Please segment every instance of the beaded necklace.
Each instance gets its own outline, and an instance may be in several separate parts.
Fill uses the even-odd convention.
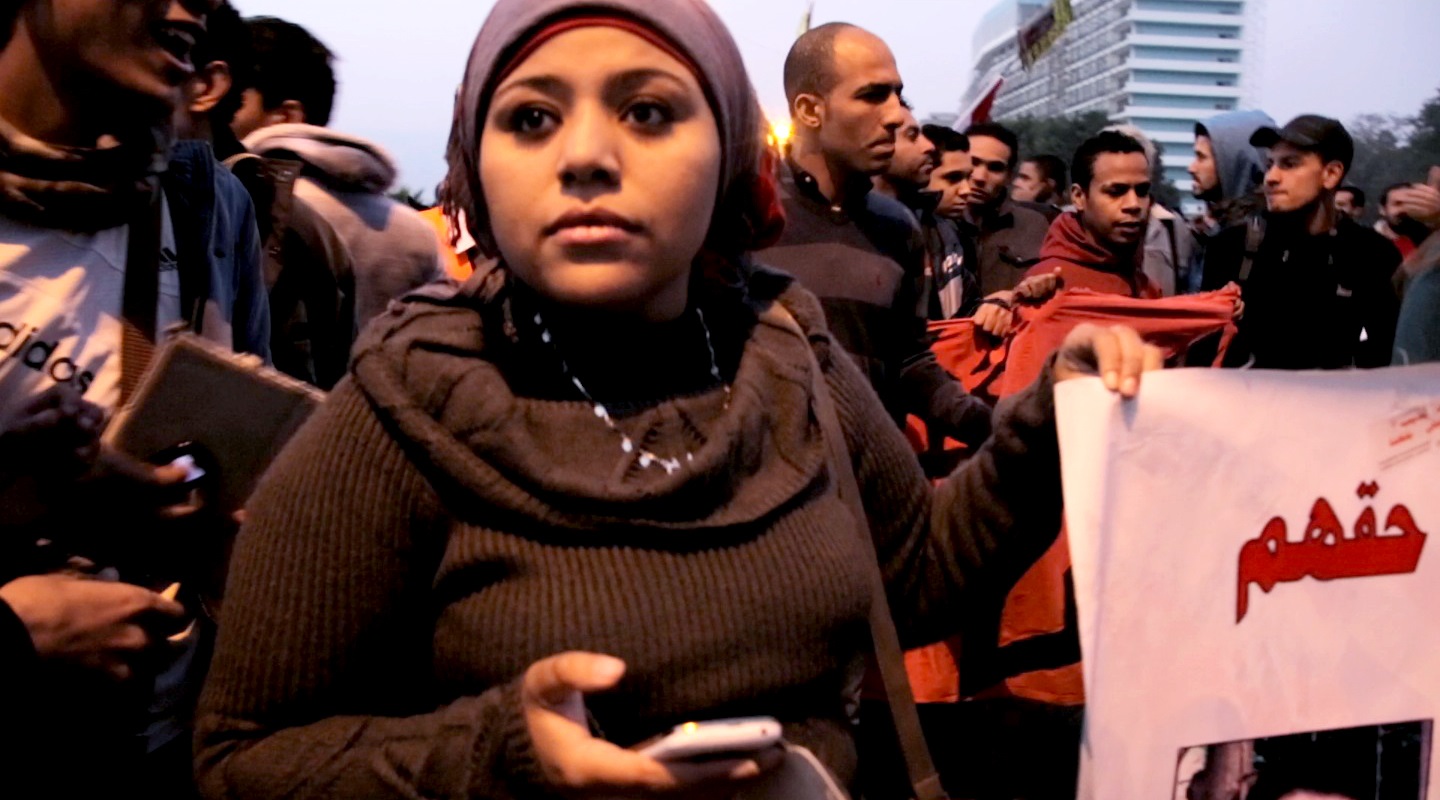
[[[661,467],[668,475],[677,472],[685,464],[693,462],[693,453],[689,451],[684,452],[684,459],[663,457],[639,445],[627,434],[617,426],[606,406],[595,398],[572,369],[555,343],[554,338],[541,313],[537,311],[534,316],[534,323],[539,328],[541,341],[553,350],[560,362],[561,370],[584,399],[592,405],[594,415],[620,438],[620,449],[627,454],[638,454],[638,463],[642,468]],[[732,387],[722,379],[710,331],[701,310],[696,307],[695,312],[703,331],[710,363],[710,374],[722,386],[725,393],[724,408],[729,409]]]

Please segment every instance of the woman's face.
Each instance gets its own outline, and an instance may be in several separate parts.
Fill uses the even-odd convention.
[[[676,318],[686,309],[690,266],[705,240],[716,204],[721,159],[718,126],[697,80],[682,63],[637,35],[609,27],[587,27],[561,33],[543,44],[500,83],[493,95],[480,144],[480,173],[492,231],[501,254],[513,274],[543,296],[558,303],[605,309],[657,320]]]

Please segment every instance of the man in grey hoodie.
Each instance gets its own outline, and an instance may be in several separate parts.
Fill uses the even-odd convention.
[[[327,128],[336,88],[329,50],[302,27],[278,19],[265,17],[248,19],[254,52],[251,86],[245,88],[243,105],[231,124],[246,150],[268,162],[299,162],[278,259],[266,260],[274,321],[273,351],[276,367],[327,390],[346,373],[351,346],[358,331],[392,300],[443,276],[436,235],[419,213],[385,196],[398,175],[393,159],[377,144]]]
[[[1205,201],[1216,224],[1212,229],[1199,232],[1197,252],[1191,262],[1187,284],[1188,291],[1198,291],[1201,285],[1204,250],[1209,241],[1225,229],[1266,211],[1262,190],[1265,171],[1266,152],[1250,144],[1250,139],[1258,129],[1275,126],[1274,120],[1261,110],[1246,110],[1221,114],[1195,125],[1194,159],[1189,167],[1195,198]]]

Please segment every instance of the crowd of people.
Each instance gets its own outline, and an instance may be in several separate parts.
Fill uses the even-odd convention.
[[[1137,128],[1114,125],[1070,153],[1027,156],[1013,130],[986,120],[958,130],[917,121],[887,43],[860,27],[832,22],[800,35],[782,76],[794,138],[776,145],[738,47],[702,0],[499,0],[479,33],[458,90],[439,207],[423,214],[388,197],[397,167],[381,145],[329,127],[337,91],[332,52],[305,28],[273,17],[244,18],[227,0],[5,0],[0,3],[0,645],[12,735],[0,795],[20,797],[728,797],[763,786],[790,762],[779,747],[714,761],[660,762],[630,747],[680,722],[769,715],[854,797],[906,796],[858,690],[875,569],[906,648],[942,641],[984,616],[1054,543],[1063,517],[1052,387],[1088,375],[1128,398],[1165,357],[1131,327],[1082,325],[1068,334],[1030,387],[991,407],[936,360],[928,325],[962,318],[998,342],[1063,292],[1084,290],[1145,300],[1224,291],[1232,336],[1194,343],[1184,363],[1287,370],[1367,368],[1440,360],[1440,171],[1385,190],[1376,227],[1361,226],[1367,198],[1346,180],[1356,148],[1340,121],[1309,113],[1280,125],[1260,111],[1227,112],[1196,126],[1192,178],[1205,213],[1193,220],[1154,202],[1157,149]],[[182,329],[329,393],[241,508],[221,508],[180,469],[101,442],[112,415],[131,399],[159,343]],[[959,717],[925,716],[932,752],[954,796],[1047,798],[1074,795],[1081,709],[988,695]],[[960,465],[924,465],[902,432],[910,417],[964,446]]]

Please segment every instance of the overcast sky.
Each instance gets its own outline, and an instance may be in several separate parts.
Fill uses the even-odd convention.
[[[489,0],[232,0],[245,15],[270,14],[303,24],[339,55],[340,94],[332,127],[374,139],[389,149],[400,163],[402,184],[431,192],[441,176],[452,101],[472,41],[493,1]],[[1247,5],[1260,10],[1261,46],[1247,56],[1249,70],[1259,69],[1257,105],[1282,121],[1302,112],[1320,112],[1346,120],[1367,112],[1412,114],[1440,88],[1440,0],[1248,0]],[[971,77],[971,40],[976,24],[995,0],[817,0],[814,23],[842,20],[868,28],[888,41],[895,50],[910,100],[921,114],[954,110]],[[765,108],[773,116],[785,112],[780,65],[797,32],[807,0],[710,0],[737,38]]]

